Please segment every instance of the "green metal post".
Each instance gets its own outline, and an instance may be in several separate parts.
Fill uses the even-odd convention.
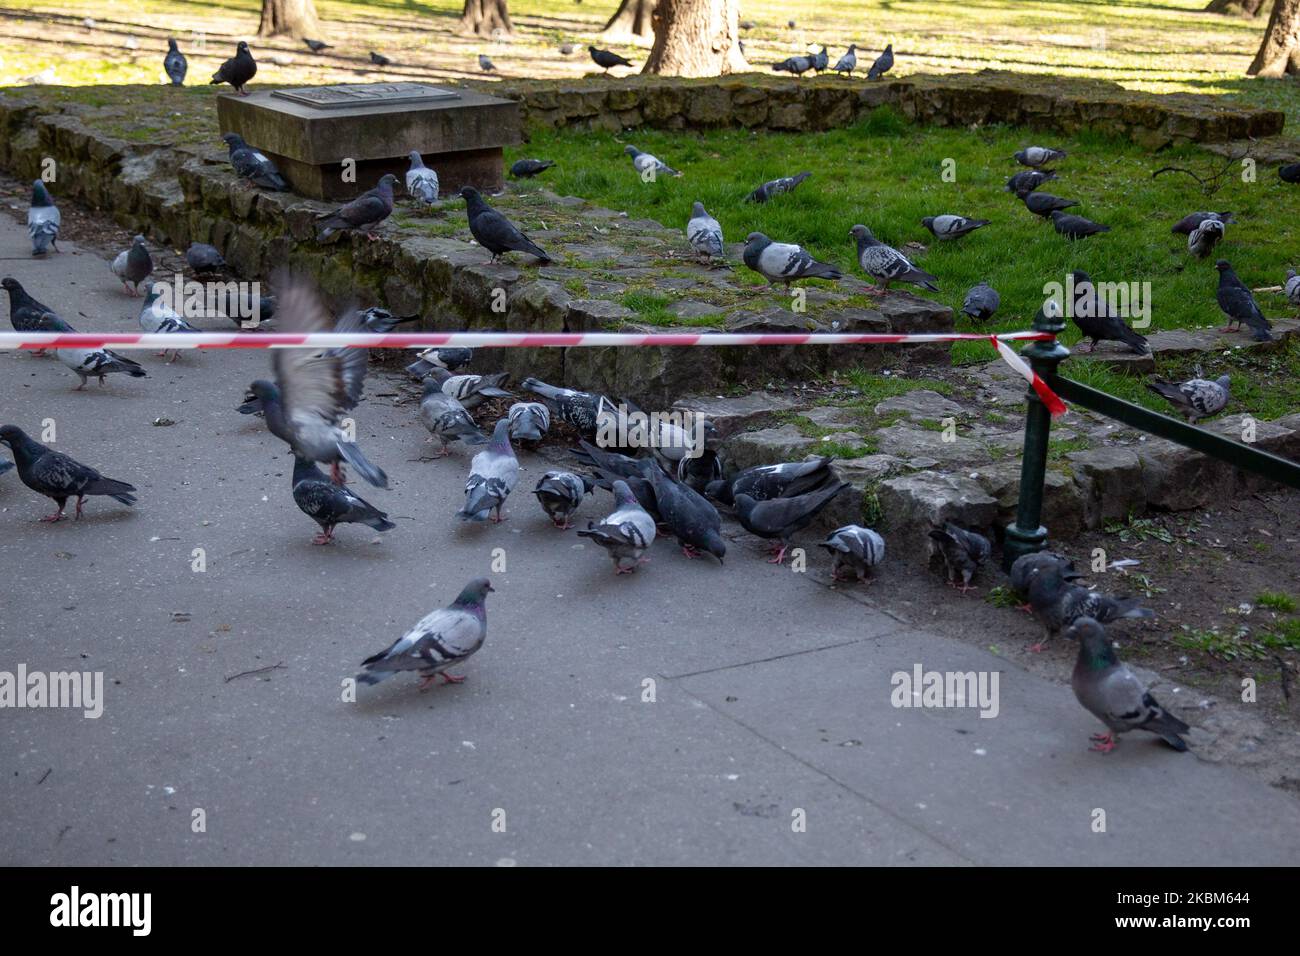
[[[1003,566],[1006,571],[1018,557],[1045,548],[1048,532],[1041,522],[1051,418],[1049,411],[1030,386],[1027,390],[1027,407],[1022,466],[1016,520],[1007,526],[1003,550]],[[1020,353],[1044,381],[1054,376],[1060,363],[1071,354],[1055,337],[1050,340],[1034,341]],[[1033,329],[1057,336],[1065,329],[1065,322],[1059,306],[1049,300],[1034,318]]]

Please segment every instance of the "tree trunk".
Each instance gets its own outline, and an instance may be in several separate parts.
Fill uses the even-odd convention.
[[[513,28],[507,7],[507,0],[465,0],[462,16],[459,27],[461,34],[471,34],[482,37],[507,36],[512,34]]]
[[[738,18],[739,0],[659,0],[655,13],[655,42],[642,73],[695,77],[707,77],[746,71],[749,67],[738,46],[739,36]]]
[[[1278,78],[1288,74],[1300,74],[1300,0],[1276,0],[1263,40],[1254,60],[1247,71],[1248,75],[1267,78]]]
[[[620,39],[632,36],[651,38],[654,32],[652,19],[658,0],[622,0],[618,9],[604,27],[602,33],[603,39]]]
[[[1252,18],[1258,15],[1264,5],[1265,0],[1210,0],[1209,4],[1204,8],[1203,12],[1229,14],[1239,14],[1243,16]]]
[[[267,37],[279,35],[287,35],[297,38],[320,36],[320,23],[312,0],[262,0],[261,17],[258,32],[259,36]]]

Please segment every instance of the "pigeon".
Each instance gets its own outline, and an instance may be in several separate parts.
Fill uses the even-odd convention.
[[[851,77],[852,74],[857,65],[856,44],[851,44],[845,54],[838,59],[833,69],[836,72],[842,73]]]
[[[632,67],[633,65],[630,61],[608,50],[599,49],[593,45],[588,47],[590,58],[606,72],[613,67],[620,66]]]
[[[1086,338],[1091,340],[1089,351],[1093,351],[1100,340],[1116,341],[1126,345],[1136,354],[1150,353],[1150,347],[1145,337],[1132,330],[1120,317],[1111,313],[1103,297],[1099,295],[1091,278],[1086,272],[1075,270],[1072,274],[1074,289],[1074,300],[1070,311],[1071,318]]]
[[[808,526],[833,498],[851,486],[846,482],[835,482],[815,491],[796,497],[785,497],[759,501],[746,494],[736,494],[734,500],[735,514],[744,528],[754,534],[772,541],[770,551],[773,555],[768,563],[780,564],[794,534]]]
[[[887,290],[891,281],[905,281],[937,293],[936,277],[915,267],[901,252],[877,240],[865,225],[858,224],[852,227],[849,235],[856,240],[858,262],[863,271],[877,282],[882,291]]]
[[[652,181],[660,174],[678,177],[683,174],[666,164],[653,155],[639,150],[635,146],[627,145],[623,151],[631,158],[633,166],[644,181]]]
[[[820,546],[826,549],[833,557],[832,579],[837,581],[846,579],[844,573],[848,573],[847,581],[870,580],[870,569],[883,560],[885,549],[883,538],[874,530],[851,524],[839,528],[832,532]]]
[[[0,285],[9,294],[10,314],[10,321],[15,331],[21,332],[37,330],[44,315],[53,314],[53,310],[31,297],[16,279],[8,276],[0,280]],[[33,350],[33,355],[44,355],[45,349]]]
[[[1066,213],[1060,210],[1054,210],[1049,215],[1054,225],[1055,231],[1070,240],[1082,239],[1089,236],[1110,231],[1110,227],[1105,225],[1094,222],[1083,217]]]
[[[1285,165],[1279,167],[1279,176],[1284,182],[1291,183],[1300,183],[1300,163],[1294,163]]]
[[[146,377],[146,373],[139,364],[105,348],[56,348],[55,355],[58,360],[77,374],[80,381],[76,390],[83,390],[89,377],[96,377],[102,387],[108,374],[121,373],[134,378]],[[44,313],[38,321],[37,330],[47,332],[60,332],[71,333],[77,331],[54,313]]]
[[[475,455],[471,462],[470,474],[465,487],[466,502],[458,515],[462,520],[484,521],[491,517],[494,522],[502,522],[501,509],[518,479],[519,465],[509,439],[509,422],[504,418],[497,422],[487,448]]]
[[[477,445],[486,444],[489,439],[475,424],[469,413],[459,400],[444,392],[434,378],[425,379],[419,414],[420,421],[441,444],[441,452],[433,457],[443,457],[449,454],[449,443],[453,440],[460,440],[468,444]]]
[[[776,196],[791,192],[806,179],[810,177],[812,173],[804,171],[790,177],[785,177],[767,181],[752,191],[746,198],[745,202],[764,203]]]
[[[837,267],[816,260],[798,244],[775,243],[761,232],[752,232],[747,237],[742,259],[746,266],[766,278],[771,285],[781,280],[789,290],[791,282],[807,278],[840,279],[844,276]]]
[[[607,451],[580,439],[578,449],[571,450],[572,455],[592,468],[596,486],[612,491],[614,480],[624,480],[640,505],[658,521],[662,520],[652,480],[652,472],[660,469],[651,459],[634,459],[615,452]]]
[[[388,57],[370,50],[369,55],[369,59],[371,63],[380,67],[387,67],[393,62]]]
[[[983,321],[992,317],[1000,306],[1000,294],[985,282],[981,282],[968,291],[964,300],[961,312],[975,320]]]
[[[949,583],[963,594],[972,589],[970,582],[975,573],[991,554],[991,545],[988,539],[981,534],[963,528],[948,520],[941,528],[932,528],[929,533],[932,551],[937,551],[943,558]],[[960,576],[961,584],[956,582]]]
[[[1223,410],[1230,398],[1230,375],[1224,375],[1213,381],[1197,377],[1181,383],[1174,383],[1158,380],[1147,383],[1147,388],[1166,399],[1183,413],[1189,423],[1195,423],[1198,419],[1214,415]]]
[[[507,414],[510,438],[516,441],[539,442],[548,430],[550,425],[550,414],[547,406],[539,402],[522,402],[511,405]]]
[[[226,269],[227,265],[221,253],[212,245],[201,243],[191,243],[185,254],[186,265],[197,274],[209,274],[222,272]]]
[[[61,225],[61,214],[42,181],[38,179],[33,182],[32,196],[27,218],[27,226],[32,245],[32,256],[43,256],[51,250],[58,252],[57,240]]]
[[[412,150],[409,154],[410,167],[405,175],[405,186],[408,194],[428,205],[432,205],[437,202],[439,193],[439,178],[435,171],[425,166],[418,150]]]
[[[1013,158],[1022,165],[1033,168],[1037,168],[1066,158],[1067,154],[1063,151],[1051,148],[1036,146],[1030,146],[1018,151],[1013,154]]]
[[[237,133],[226,133],[221,138],[227,143],[229,150],[228,158],[235,172],[240,176],[255,185],[271,191],[289,191],[289,186],[272,161],[259,151],[249,146]]]
[[[453,372],[469,364],[472,359],[472,350],[464,348],[432,348],[420,353],[416,361],[406,367],[406,372],[418,381],[423,379],[435,368],[441,368]]]
[[[829,65],[829,57],[827,48],[823,45],[820,51],[815,53],[811,56],[812,68],[819,74],[827,69]]]
[[[675,481],[652,462],[647,461],[644,466],[646,475],[653,488],[657,510],[662,521],[676,538],[687,558],[693,558],[703,551],[711,553],[722,563],[727,548],[720,534],[721,521],[716,508],[696,491]]]
[[[312,53],[320,53],[325,50],[333,48],[332,46],[322,41],[306,38],[303,41]]]
[[[145,244],[144,235],[136,235],[130,247],[117,255],[111,264],[111,270],[122,281],[125,291],[134,296],[139,296],[139,285],[153,272],[154,264]]]
[[[565,56],[570,56],[575,50],[575,46],[570,43],[564,43],[559,48],[560,53]]]
[[[1212,219],[1217,220],[1225,224],[1231,224],[1237,222],[1231,212],[1200,211],[1189,214],[1177,222],[1171,229],[1171,233],[1189,235],[1204,222]]]
[[[595,543],[606,549],[613,561],[616,574],[632,573],[638,564],[648,561],[643,555],[656,538],[656,521],[636,500],[625,481],[617,480],[612,483],[616,509],[598,524],[589,521],[586,531],[578,530],[577,535],[591,538]]]
[[[830,466],[834,457],[818,456],[799,462],[791,462],[751,467],[734,476],[730,481],[712,481],[706,488],[707,496],[732,506],[736,495],[744,494],[759,502],[782,497],[797,497],[820,489],[836,479]]]
[[[558,529],[566,530],[571,526],[569,520],[579,507],[585,495],[591,493],[595,486],[593,480],[564,471],[552,470],[546,472],[535,486],[534,492],[544,510]]]
[[[813,69],[813,59],[808,56],[793,56],[777,63],[772,64],[771,70],[779,72],[787,72],[797,76]]]
[[[186,57],[178,49],[176,39],[168,39],[168,50],[163,62],[165,72],[173,86],[182,86],[187,72],[188,64]]]
[[[471,187],[464,187],[459,194],[465,199],[470,231],[477,242],[491,253],[491,261],[495,262],[507,251],[525,252],[535,257],[543,265],[551,262],[549,255],[535,244],[506,217],[486,203],[479,191]]]
[[[479,54],[477,59],[480,70],[484,72],[492,72],[497,69],[492,61],[487,55]]]
[[[574,427],[586,435],[594,435],[600,422],[601,415],[614,409],[613,403],[603,395],[578,391],[551,385],[531,377],[520,382],[520,387],[542,397],[560,420]]]
[[[296,455],[292,479],[292,496],[299,509],[318,523],[322,530],[313,540],[314,545],[325,545],[331,543],[336,525],[344,523],[360,523],[380,532],[392,530],[396,527],[385,514],[348,489],[335,484],[311,461]]]
[[[1216,263],[1216,268],[1219,272],[1219,280],[1216,296],[1220,308],[1230,320],[1228,326],[1222,331],[1231,331],[1234,323],[1238,332],[1243,321],[1250,327],[1255,341],[1269,341],[1272,337],[1269,332],[1272,326],[1269,320],[1263,316],[1250,290],[1237,276],[1227,260],[1220,259]]]
[[[512,176],[517,179],[522,178],[526,179],[534,177],[556,165],[554,161],[545,161],[534,159],[521,159],[513,163],[510,169]]]
[[[717,452],[706,447],[697,455],[683,455],[677,463],[676,476],[678,481],[703,494],[711,483],[723,479],[722,462]]]
[[[1040,551],[1023,555],[1014,561],[1009,572],[1009,578],[1012,589],[1026,601],[1019,609],[1029,613],[1032,609],[1027,599],[1030,584],[1035,574],[1049,567],[1058,567],[1064,581],[1075,581],[1083,576],[1076,569],[1072,559],[1056,553],[1045,551]]]
[[[460,401],[465,408],[472,409],[478,406],[486,398],[497,398],[510,397],[510,393],[503,388],[509,377],[509,373],[504,372],[487,375],[475,375],[471,374],[454,376],[444,368],[435,365],[429,372],[427,378],[437,384],[444,393]]]
[[[223,315],[240,328],[255,327],[268,322],[273,318],[277,305],[275,297],[259,291],[256,295],[240,292],[238,288],[228,289],[225,299]]]
[[[97,470],[81,463],[62,453],[54,451],[30,438],[17,426],[5,425],[0,428],[0,442],[8,446],[13,456],[20,480],[29,488],[53,500],[59,509],[55,513],[41,518],[42,522],[57,522],[63,518],[67,498],[76,497],[74,520],[82,517],[84,497],[102,495],[111,497],[121,503],[130,506],[136,502],[135,487],[127,483],[103,477]]]
[[[1005,191],[1011,192],[1023,198],[1022,193],[1032,192],[1047,182],[1057,178],[1057,174],[1053,171],[1026,170],[1018,173],[1009,178],[1004,188]]]
[[[892,44],[889,44],[878,58],[873,63],[868,72],[868,79],[873,80],[880,78],[894,66],[894,56],[892,48]]]
[[[142,305],[138,320],[143,331],[147,333],[196,333],[201,331],[181,317],[172,307],[161,299],[164,288],[161,284],[155,284],[151,288]],[[181,349],[174,349],[172,362],[179,357]],[[167,349],[158,354],[165,358]]]
[[[1089,617],[1082,617],[1073,624],[1067,634],[1079,642],[1079,652],[1071,677],[1072,689],[1080,704],[1108,727],[1108,733],[1092,735],[1091,750],[1107,754],[1116,747],[1119,734],[1133,730],[1144,730],[1158,736],[1178,752],[1185,752],[1189,747],[1180,735],[1190,733],[1191,727],[1160,706],[1140,678],[1118,658],[1102,624]]]
[[[686,236],[696,254],[707,260],[724,258],[723,234],[720,223],[707,213],[703,204],[697,201],[693,203],[691,216],[686,227]]]
[[[338,231],[360,230],[365,231],[371,239],[376,238],[372,231],[391,214],[394,208],[393,187],[397,182],[396,176],[390,173],[382,176],[377,185],[333,212],[320,215],[317,220],[321,227],[316,238],[318,242],[324,242]]]
[[[449,607],[436,610],[424,617],[409,631],[386,649],[362,661],[363,670],[355,679],[360,683],[373,685],[400,671],[417,671],[421,676],[420,689],[427,688],[439,674],[445,683],[461,683],[465,678],[449,674],[448,669],[466,660],[482,647],[486,634],[485,596],[495,590],[488,579],[480,578],[469,582]]]
[[[1046,640],[1082,617],[1090,617],[1104,623],[1122,619],[1145,619],[1154,617],[1152,610],[1140,606],[1141,598],[1113,598],[1099,591],[1092,591],[1067,579],[1067,573],[1061,565],[1053,564],[1039,567],[1031,571],[1027,592],[1031,611],[1044,627]],[[1041,650],[1043,643],[1032,645],[1030,651]]]
[[[379,307],[372,307],[359,311],[358,318],[367,331],[378,334],[389,334],[399,325],[415,321],[423,318],[419,312],[404,316],[396,316],[390,310]]]
[[[1300,307],[1300,275],[1299,277],[1294,269],[1287,269],[1287,277],[1283,287],[1288,300],[1292,305]]]
[[[225,61],[213,75],[209,85],[230,84],[239,96],[247,95],[244,87],[256,74],[257,66],[246,41],[239,41],[235,56]]]
[[[957,215],[942,215],[935,217],[926,217],[920,223],[938,239],[944,240],[960,238],[984,226],[990,224],[991,220],[981,219],[972,219]]]
[[[1022,190],[1017,194],[1029,211],[1043,218],[1050,218],[1053,212],[1060,211],[1079,205],[1078,201],[1061,198],[1048,193],[1032,190]]]
[[[1208,219],[1196,227],[1189,235],[1187,244],[1190,252],[1200,258],[1206,258],[1214,249],[1225,233],[1225,226],[1222,221],[1215,219]]]

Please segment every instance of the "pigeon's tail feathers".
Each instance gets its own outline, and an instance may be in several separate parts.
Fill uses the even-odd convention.
[[[1160,381],[1147,382],[1147,388],[1163,397],[1175,405],[1186,405],[1186,396],[1184,396],[1177,385],[1171,383]]]
[[[1152,709],[1151,717],[1143,724],[1142,728],[1158,735],[1177,751],[1185,752],[1189,747],[1180,735],[1190,733],[1191,727],[1158,704],[1148,693],[1143,702]]]
[[[396,528],[395,524],[387,519],[383,514],[376,511],[375,513],[367,517],[362,523],[377,531],[384,532],[392,530]]]
[[[1124,324],[1120,323],[1121,328],[1120,335],[1121,340],[1139,354],[1144,354],[1150,351],[1150,349],[1147,339]]]
[[[336,444],[340,455],[370,484],[383,489],[388,487],[388,480],[384,471],[370,462],[355,443],[347,442],[340,442]]]
[[[380,671],[376,672],[368,671],[363,671],[356,676],[356,681],[360,684],[375,685],[387,678],[391,676],[395,672],[389,671]]]
[[[112,497],[124,504],[131,505],[136,500],[131,493],[138,489],[127,483],[111,479],[100,477],[86,484],[80,492],[84,495],[102,495]]]
[[[526,237],[521,237],[520,248],[518,251],[522,251],[534,256],[543,264],[550,263],[552,260],[548,253],[547,253]]]
[[[511,393],[503,389],[493,386],[480,387],[477,391],[476,394],[486,397],[511,397]]]
[[[839,268],[831,264],[818,261],[809,264],[808,270],[800,277],[808,277],[823,278],[833,280],[837,280],[843,278],[843,274]]]

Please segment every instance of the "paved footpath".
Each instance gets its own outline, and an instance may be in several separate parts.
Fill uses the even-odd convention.
[[[1087,736],[1100,728],[1063,685],[1033,677],[980,648],[925,633],[826,585],[823,552],[810,548],[814,571],[800,575],[765,564],[760,546],[731,524],[727,565],[686,560],[668,541],[655,544],[652,562],[635,575],[615,578],[602,551],[550,528],[528,491],[549,462],[524,452],[521,481],[502,526],[469,526],[457,520],[468,455],[420,463],[428,447],[413,405],[394,406],[395,378],[373,374],[357,416],[359,443],[390,475],[392,490],[360,489],[400,526],[377,543],[368,528],[343,527],[333,548],[310,545],[315,527],[290,500],[291,459],[258,419],[235,414],[247,382],[268,372],[266,352],[186,353],[174,366],[137,352],[150,376],[74,392],[75,375],[51,359],[0,352],[0,418],[36,432],[47,417],[57,424],[57,448],[141,489],[135,510],[91,498],[84,521],[37,524],[49,506],[8,474],[0,478],[0,670],[103,671],[106,709],[98,720],[67,710],[0,709],[0,864],[1266,864],[1300,859],[1300,803],[1251,778],[1134,735],[1109,757],[1087,752]],[[466,580],[489,571],[492,549],[504,548],[507,570],[495,574],[486,647],[462,669],[466,683],[417,692],[414,677],[395,678],[344,703],[340,681],[429,610],[447,604]],[[0,217],[0,267],[79,328],[134,329],[139,301],[125,295],[101,258],[75,246],[43,263],[28,260],[25,230]],[[890,675],[918,664],[931,671],[999,671],[999,713],[892,707]],[[580,520],[605,514],[610,500],[604,493],[584,504]],[[192,571],[192,549],[206,549],[207,571]],[[1093,832],[1095,810],[1105,810],[1105,833]]]

